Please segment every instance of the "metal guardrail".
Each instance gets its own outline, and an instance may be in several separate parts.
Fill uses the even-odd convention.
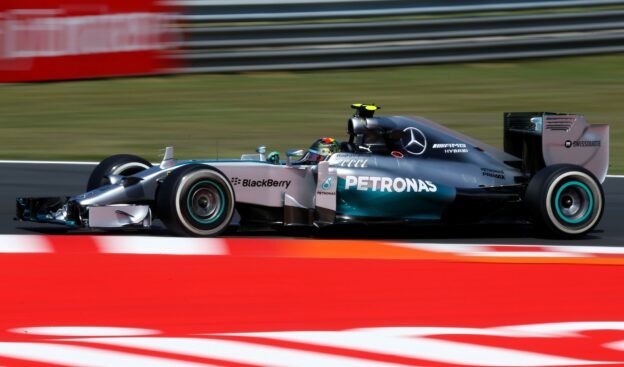
[[[465,11],[481,11],[516,10],[611,5],[624,5],[624,0],[598,1],[570,0],[538,1],[500,0],[479,0],[457,2],[444,0],[435,1],[373,0],[358,1],[304,0],[295,2],[291,0],[255,1],[176,0],[174,4],[187,6],[187,14],[178,16],[184,37],[180,50],[170,56],[184,61],[185,66],[172,72],[229,72],[263,70],[281,70],[381,66],[571,55],[613,52],[624,52],[624,10],[566,12],[564,8],[556,12],[541,14],[522,14],[498,16],[466,16]],[[402,14],[460,13],[464,15],[429,19],[409,19],[394,17],[376,21],[337,21],[337,12],[350,13],[351,17],[357,17],[383,4],[387,5],[384,15],[402,8]],[[274,9],[272,23],[256,25],[219,23],[215,26],[208,26],[212,22],[225,19],[267,19],[266,8]],[[310,11],[305,17],[286,18],[286,14],[293,15],[292,7]],[[234,17],[229,13],[235,9],[246,10]],[[313,14],[324,14],[310,23]],[[283,17],[290,22],[275,22]]]
[[[285,0],[259,1],[249,0],[216,1],[212,0],[165,0],[165,4],[187,8],[189,12],[181,17],[184,21],[201,22],[226,22],[296,20],[375,17],[486,12],[552,9],[561,8],[618,5],[624,4],[623,0],[461,0],[365,0],[361,1],[343,0],[303,0],[299,1]]]

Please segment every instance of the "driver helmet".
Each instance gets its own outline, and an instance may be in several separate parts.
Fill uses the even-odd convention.
[[[340,151],[340,147],[336,140],[330,137],[325,137],[315,141],[309,149],[308,153],[308,160],[318,162],[323,161],[328,159],[332,154]]]

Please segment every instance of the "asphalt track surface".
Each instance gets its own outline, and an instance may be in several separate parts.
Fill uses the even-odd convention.
[[[589,235],[582,239],[570,241],[544,238],[535,233],[530,226],[506,225],[491,225],[448,227],[375,227],[371,228],[351,227],[337,228],[321,235],[339,238],[372,239],[394,239],[431,242],[479,244],[547,244],[619,246],[624,244],[624,183],[624,177],[608,177],[603,186],[606,194],[606,204],[603,218],[599,225]],[[19,196],[70,196],[84,192],[89,174],[94,166],[89,164],[0,163],[0,234],[65,234],[65,229],[59,226],[20,222],[14,221],[15,198]],[[292,234],[282,234],[273,232],[242,233],[233,236],[292,236]],[[151,234],[158,235],[170,235],[166,230],[157,227]]]

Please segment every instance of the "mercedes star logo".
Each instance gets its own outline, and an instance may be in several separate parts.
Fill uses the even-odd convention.
[[[425,152],[427,144],[426,136],[418,129],[414,127],[409,127],[402,130],[406,133],[404,137],[401,138],[401,142],[405,151],[410,154],[415,155],[419,155]]]

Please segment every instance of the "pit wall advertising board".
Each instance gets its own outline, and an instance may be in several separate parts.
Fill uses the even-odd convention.
[[[157,73],[170,66],[166,58],[162,57],[172,43],[172,38],[167,33],[167,19],[171,10],[158,5],[155,0],[2,0],[0,4],[0,82],[21,82],[62,80],[148,74]]]

